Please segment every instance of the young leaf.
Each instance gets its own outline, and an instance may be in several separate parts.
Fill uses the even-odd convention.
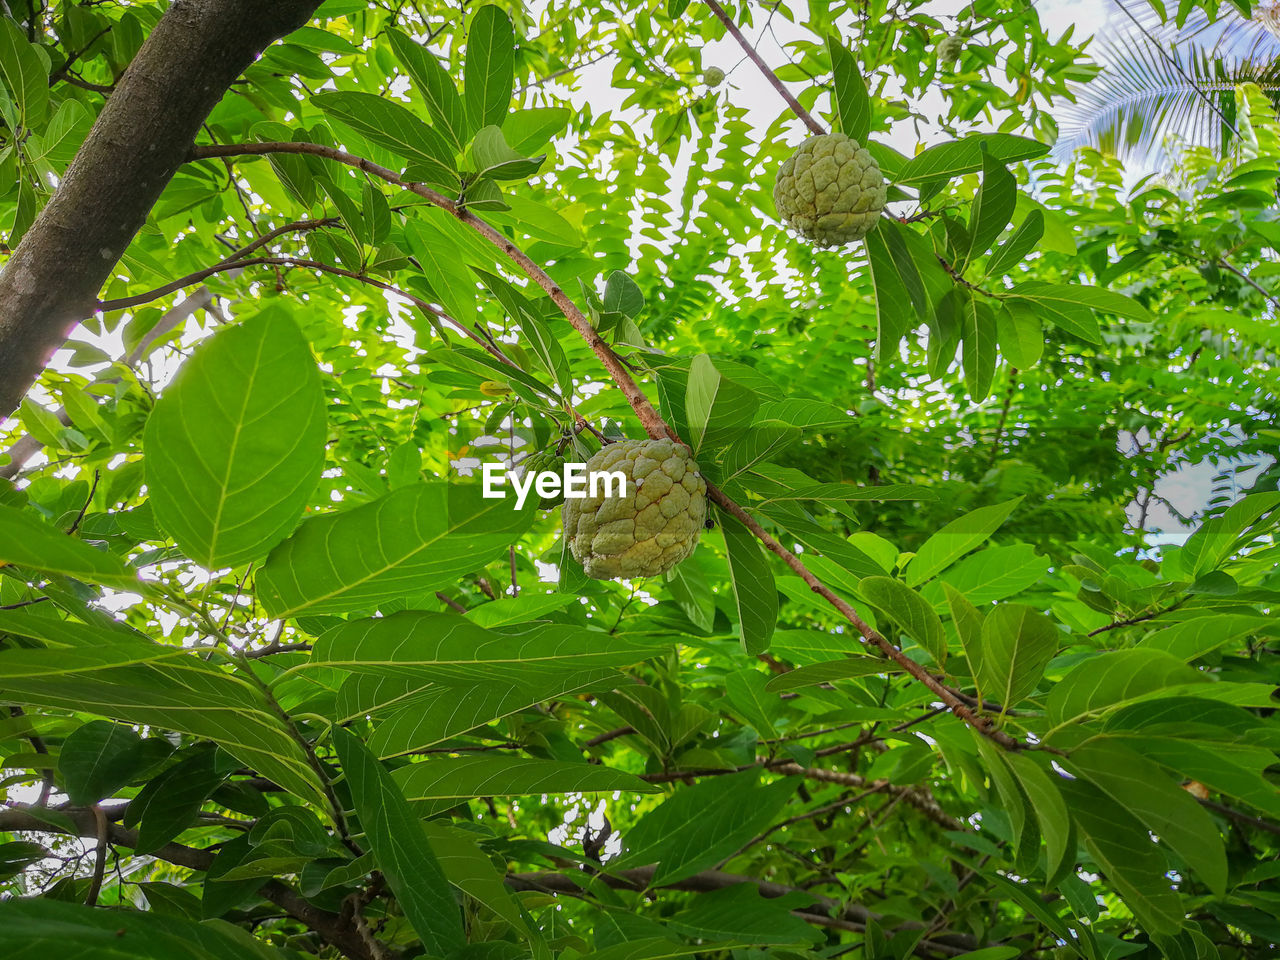
[[[273,306],[203,342],[159,400],[148,421],[144,440],[147,479],[157,520],[190,558],[208,569],[235,565],[264,555],[294,529],[321,475],[326,433],[325,402],[319,373],[308,343],[288,314]]]
[[[333,727],[333,741],[367,842],[400,907],[428,950],[440,956],[460,947],[467,941],[461,915],[445,875],[420,822],[391,776],[356,737],[341,727]]]

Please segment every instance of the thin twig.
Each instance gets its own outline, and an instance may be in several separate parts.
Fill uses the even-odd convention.
[[[796,116],[803,121],[813,134],[822,135],[827,133],[826,129],[814,119],[785,86],[770,67],[766,64],[717,0],[705,0],[707,5],[739,44],[747,55],[787,103]]]
[[[108,823],[100,805],[95,804],[91,808],[94,816],[97,834],[97,840],[95,850],[95,863],[89,888],[84,901],[87,906],[96,906],[104,878],[109,836]]]
[[[550,297],[576,331],[585,340],[628,401],[642,426],[651,438],[668,437],[679,442],[679,435],[665,422],[607,342],[557,283],[516,244],[470,211],[427,186],[402,180],[398,174],[369,160],[329,146],[304,142],[266,142],[258,143],[204,145],[193,148],[191,159],[284,153],[311,155],[333,160],[405,188],[454,216],[493,244]],[[999,729],[989,718],[976,714],[954,691],[865,622],[850,605],[822,583],[804,564],[718,487],[707,484],[708,497],[741,522],[812,589],[834,607],[852,624],[866,642],[932,691],[957,717],[1009,751],[1031,747]]]

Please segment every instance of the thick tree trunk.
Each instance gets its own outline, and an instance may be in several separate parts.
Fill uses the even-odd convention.
[[[12,412],[74,326],[91,313],[98,292],[172,176],[186,158],[202,123],[232,83],[271,42],[307,22],[321,0],[175,0],[148,38],[115,89],[55,193],[0,273],[0,419]]]

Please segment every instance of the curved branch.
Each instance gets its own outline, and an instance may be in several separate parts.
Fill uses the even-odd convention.
[[[192,150],[191,159],[293,153],[319,156],[354,167],[408,190],[455,216],[495,246],[552,299],[576,331],[584,338],[626,398],[649,437],[681,440],[672,428],[663,420],[609,344],[605,342],[585,315],[546,272],[508,238],[474,214],[423,184],[407,182],[389,169],[336,148],[305,142],[265,142],[261,143],[201,145]],[[865,642],[935,693],[953,714],[1007,750],[1022,749],[1029,746],[997,728],[989,718],[977,714],[961,698],[959,694],[905,654],[859,616],[851,606],[822,583],[803,563],[721,490],[708,483],[708,497],[747,526],[758,539],[853,625]]]
[[[802,120],[811,132],[817,135],[827,134],[827,130],[819,123],[810,114],[789,91],[775,73],[764,61],[717,0],[705,0],[707,5],[743,49],[746,54],[786,102],[798,118]]]

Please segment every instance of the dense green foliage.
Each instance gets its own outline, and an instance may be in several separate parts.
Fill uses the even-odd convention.
[[[1052,105],[1089,72],[1078,39],[1048,37],[1030,2],[981,0],[939,20],[923,2],[737,4],[725,10],[753,41],[785,25],[787,62],[773,65],[817,124],[865,142],[890,183],[888,212],[863,242],[820,251],[783,229],[770,197],[777,168],[809,132],[789,107],[743,103],[749,63],[705,2],[465,5],[325,0],[312,23],[276,44],[228,91],[77,333],[3,432],[1,450],[44,445],[0,490],[0,955],[157,958],[439,957],[446,960],[893,957],[1265,958],[1280,944],[1278,653],[1277,474],[1280,123],[1256,87],[1234,91],[1244,141],[1230,159],[1188,150],[1176,178],[1127,184],[1116,160],[1089,149],[1054,165]],[[694,451],[717,505],[695,553],[666,576],[626,582],[588,580],[563,547],[559,506],[482,498],[477,463],[588,458],[603,442],[656,429],[645,398]],[[166,4],[108,0],[0,16],[0,231],[16,248]],[[1200,461],[1221,469],[1208,504],[1169,503],[1171,473]],[[612,82],[609,112],[588,108],[583,75]],[[1199,526],[1191,536],[1152,537],[1179,508]],[[892,148],[910,130],[931,131],[910,156]]]

